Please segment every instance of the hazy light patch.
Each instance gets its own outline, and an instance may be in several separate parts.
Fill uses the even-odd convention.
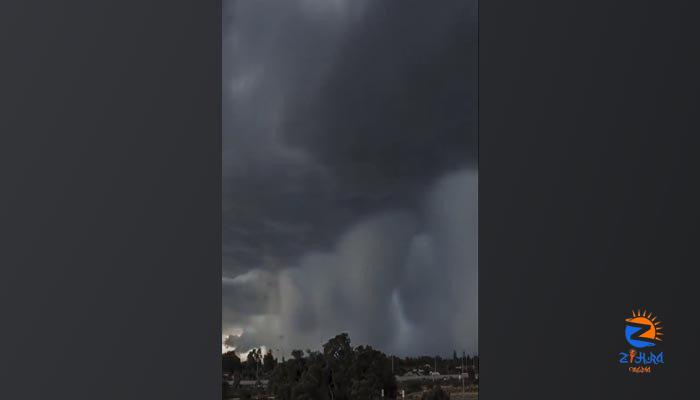
[[[365,9],[367,1],[363,0],[300,0],[301,7],[306,14],[314,18],[330,18],[342,23],[352,21],[361,17]]]
[[[258,84],[264,72],[262,68],[256,68],[244,73],[240,73],[233,77],[232,82],[230,87],[233,97],[240,97],[255,89],[256,84]]]
[[[235,342],[236,338],[240,338],[243,332],[242,328],[233,328],[222,334],[222,353],[235,350],[236,346],[235,347]]]

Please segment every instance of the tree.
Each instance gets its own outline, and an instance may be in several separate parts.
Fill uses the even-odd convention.
[[[296,349],[291,351],[291,353],[294,359],[298,360],[303,358],[303,351],[298,349]]]
[[[341,400],[349,398],[350,388],[352,381],[352,369],[355,359],[355,355],[347,332],[336,336],[323,345],[323,357],[326,364],[324,369],[328,378],[328,391],[331,399]]]
[[[348,334],[339,334],[322,346],[322,352],[307,351],[306,358],[298,349],[292,352],[293,358],[278,365],[271,374],[270,387],[278,400],[343,400],[370,399],[379,397],[383,389],[386,397],[395,397],[397,391],[395,378],[391,371],[390,361],[386,355],[368,346],[352,347]]]
[[[248,352],[244,368],[243,367],[244,372],[243,373],[248,379],[252,379],[256,380],[259,379],[259,373],[261,368],[262,362],[262,353],[261,349],[253,349]]]
[[[353,351],[349,337],[348,333],[342,333],[329,340],[326,344],[323,345],[323,352],[324,356],[333,360],[343,360],[348,357],[352,357]]]
[[[268,350],[266,354],[264,355],[263,360],[263,372],[266,374],[270,373],[276,366],[277,364],[277,360],[273,357],[272,350]]]
[[[356,353],[352,374],[353,382],[349,398],[356,399],[370,398],[379,395],[383,390],[386,397],[393,398],[397,395],[397,386],[395,378],[391,370],[390,360],[386,355],[370,346],[360,346],[355,349]]]
[[[234,351],[230,351],[222,354],[222,368],[223,372],[231,374],[240,373],[242,369],[242,365],[240,359]]]

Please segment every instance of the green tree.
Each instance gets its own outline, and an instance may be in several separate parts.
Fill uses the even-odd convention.
[[[391,371],[390,360],[382,353],[368,346],[352,347],[348,334],[339,334],[322,346],[322,352],[307,351],[306,358],[301,351],[293,351],[293,358],[278,365],[271,374],[270,388],[278,400],[359,400],[379,398],[383,389],[386,397],[395,397],[397,391],[395,378]]]
[[[352,374],[353,382],[350,394],[352,399],[358,399],[371,398],[380,395],[383,390],[385,397],[394,398],[397,393],[397,386],[395,378],[391,371],[391,367],[389,358],[381,352],[374,349],[370,346],[360,346],[355,349],[355,362],[353,366]]]
[[[328,389],[330,398],[338,400],[349,399],[349,395],[353,378],[352,371],[355,361],[355,353],[351,345],[347,332],[336,336],[323,345],[323,353],[325,364],[324,368],[325,372],[328,377]]]
[[[303,357],[303,352],[300,350],[292,350],[293,358],[280,363],[273,371],[269,383],[270,390],[275,394],[276,398],[283,400],[291,400],[293,390],[299,383],[305,370],[307,369],[307,361]]]

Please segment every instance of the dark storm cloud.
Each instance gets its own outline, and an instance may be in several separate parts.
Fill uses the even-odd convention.
[[[229,85],[224,103],[225,155],[225,269],[234,274],[264,263],[278,267],[289,266],[304,250],[326,248],[342,229],[362,215],[382,209],[410,204],[430,180],[450,169],[473,164],[474,133],[474,43],[473,4],[463,1],[444,2],[438,7],[429,8],[424,1],[376,2],[363,6],[361,19],[355,9],[343,10],[341,5],[327,6],[326,15],[315,15],[308,10],[321,2],[250,2],[227,3],[227,13],[234,23],[224,28],[231,50],[225,51],[224,82]]]
[[[340,44],[343,51],[339,52],[332,69],[316,96],[296,102],[288,116],[286,129],[291,143],[311,150],[323,164],[332,168],[342,184],[341,189],[356,194],[388,195],[410,187],[417,182],[421,183],[448,169],[471,164],[474,146],[472,109],[475,90],[473,28],[470,13],[472,6],[469,2],[444,2],[430,9],[424,1],[394,2],[381,1],[374,3],[367,16]]]
[[[333,195],[332,178],[322,165],[317,164],[305,148],[288,146],[283,122],[290,112],[290,105],[301,99],[312,97],[334,55],[337,39],[342,32],[342,24],[333,20],[345,16],[333,14],[342,10],[326,9],[309,1],[227,1],[225,7],[223,74],[224,218],[224,272],[232,276],[263,264],[272,268],[287,266],[294,257],[311,246],[324,245],[332,223],[321,225],[318,217],[308,218],[320,214],[332,215],[328,199]],[[329,21],[324,20],[324,11]]]
[[[289,346],[315,345],[336,330],[361,326],[354,338],[406,353],[405,346],[422,346],[422,326],[435,323],[435,306],[460,299],[460,288],[443,290],[443,296],[428,293],[442,288],[429,269],[438,270],[438,276],[474,280],[466,285],[476,294],[476,237],[470,233],[475,227],[475,176],[465,172],[475,167],[476,140],[475,119],[475,9],[473,1],[362,1],[355,0],[231,1],[224,1],[223,54],[223,122],[224,172],[223,276],[224,326],[244,329],[240,342],[252,345],[282,340]],[[475,326],[475,299],[470,295],[468,315]],[[452,218],[474,226],[454,228]],[[473,334],[457,327],[449,334]],[[471,243],[453,243],[466,234]],[[402,336],[401,329],[417,333]],[[463,207],[454,201],[474,203]]]

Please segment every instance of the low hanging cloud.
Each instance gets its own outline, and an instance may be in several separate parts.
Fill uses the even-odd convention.
[[[355,343],[366,343],[401,355],[460,350],[476,351],[476,223],[475,2],[456,0],[428,6],[424,1],[376,2],[340,0],[241,1],[229,0],[224,2],[223,53],[223,316],[224,344],[243,350],[259,345],[289,351],[293,348],[315,348],[337,333],[347,330]]]
[[[232,336],[227,344],[244,350],[258,345],[289,351],[294,348],[315,348],[339,332],[349,332],[356,343],[369,343],[390,352],[415,355],[440,353],[445,354],[454,349],[477,350],[478,337],[477,322],[478,299],[477,274],[477,179],[474,171],[464,170],[442,177],[426,195],[423,208],[417,212],[397,211],[368,217],[344,233],[330,252],[307,253],[298,265],[272,274],[257,269],[247,273],[238,282],[224,280],[224,312],[230,311],[225,304],[239,304],[238,320],[244,328],[241,337]]]

